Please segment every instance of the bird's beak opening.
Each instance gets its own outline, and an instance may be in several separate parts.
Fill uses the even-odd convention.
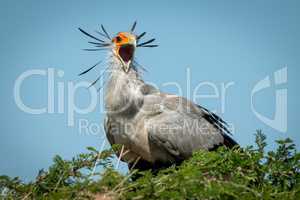
[[[120,58],[121,61],[123,66],[123,70],[127,73],[129,71],[130,67],[132,61],[134,56],[135,46],[134,44],[124,44],[120,46],[117,53]]]

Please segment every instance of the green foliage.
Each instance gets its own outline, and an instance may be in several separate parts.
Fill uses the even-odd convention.
[[[24,183],[17,178],[12,178],[5,176],[0,176],[0,193],[3,199],[93,199],[97,198],[116,199],[226,199],[296,199],[300,199],[300,154],[296,152],[295,146],[290,139],[276,141],[278,145],[277,149],[274,151],[265,152],[266,142],[266,136],[259,130],[256,135],[256,140],[257,148],[252,147],[227,149],[222,147],[217,150],[212,152],[202,151],[195,152],[192,158],[184,162],[179,166],[172,166],[166,169],[161,170],[154,174],[150,171],[132,171],[126,175],[122,175],[112,169],[112,159],[113,151],[120,149],[120,146],[115,146],[110,150],[99,152],[94,147],[88,147],[88,153],[81,154],[69,161],[62,159],[59,155],[53,158],[54,163],[47,171],[41,170],[38,175],[35,181],[28,183]],[[98,165],[103,167],[102,173],[94,173],[95,162]],[[99,175],[102,178],[94,178]],[[138,178],[132,179],[133,175]]]

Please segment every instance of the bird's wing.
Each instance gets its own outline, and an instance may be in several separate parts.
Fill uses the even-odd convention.
[[[154,111],[146,114],[145,118],[148,134],[149,142],[154,152],[157,152],[156,148],[161,150],[156,157],[160,157],[160,154],[168,153],[172,157],[178,159],[184,159],[190,156],[193,151],[201,149],[210,150],[220,145],[233,146],[237,143],[226,134],[229,132],[224,121],[219,117],[206,109],[191,102],[182,97],[160,93],[156,93],[145,96],[144,105],[147,110],[151,110],[152,106]],[[167,156],[163,156],[162,160]]]

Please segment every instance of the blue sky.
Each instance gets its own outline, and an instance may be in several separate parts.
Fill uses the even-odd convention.
[[[57,95],[59,83],[63,84],[67,93],[67,82],[77,83],[84,80],[91,81],[98,75],[100,68],[83,77],[77,77],[78,73],[105,57],[102,52],[85,52],[80,49],[89,47],[86,38],[76,28],[81,27],[92,32],[103,23],[111,34],[128,30],[134,19],[138,21],[137,32],[147,31],[148,38],[155,37],[160,47],[148,49],[138,49],[137,54],[138,61],[148,69],[145,79],[158,85],[165,92],[176,92],[176,88],[164,84],[176,81],[182,88],[184,96],[189,96],[200,83],[213,83],[214,88],[208,85],[199,88],[198,93],[210,95],[218,93],[217,97],[197,99],[197,103],[215,111],[235,128],[234,138],[243,146],[254,144],[254,134],[256,129],[262,129],[267,136],[270,149],[274,148],[274,140],[287,137],[293,138],[299,149],[300,142],[298,117],[300,97],[298,96],[300,53],[299,1],[256,0],[249,1],[124,1],[34,1],[1,0],[0,6],[0,19],[1,25],[0,38],[1,92],[0,117],[2,129],[0,136],[0,174],[19,176],[26,180],[32,180],[40,168],[48,168],[54,155],[59,154],[68,159],[85,150],[86,146],[100,147],[104,138],[103,133],[93,134],[79,133],[79,120],[88,120],[92,128],[102,123],[104,114],[100,112],[99,106],[89,114],[75,114],[74,126],[68,126],[67,99],[66,93],[64,113],[58,113],[56,95],[54,112],[34,115],[22,111],[15,102],[14,93],[15,82],[22,73],[34,69],[45,71],[49,68],[53,68],[55,72],[54,90]],[[253,102],[256,111],[270,119],[275,118],[276,90],[287,90],[287,104],[283,104],[287,109],[287,131],[280,131],[262,122],[251,109],[251,92],[256,84],[269,75],[271,85],[254,95]],[[33,107],[42,107],[47,105],[47,78],[43,76],[32,76],[24,81],[21,88],[21,98],[24,103]],[[85,108],[90,102],[88,91],[82,88],[75,94],[75,102],[78,107]],[[275,85],[273,73],[287,66],[287,83]],[[225,95],[226,103],[222,105],[222,84],[230,84]],[[187,89],[186,72],[187,67],[191,71],[190,89]],[[123,164],[122,171],[127,168]]]

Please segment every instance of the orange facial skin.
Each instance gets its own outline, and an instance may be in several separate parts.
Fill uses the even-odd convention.
[[[116,52],[118,52],[119,48],[124,45],[130,44],[135,45],[136,37],[136,36],[130,33],[126,32],[119,32],[116,37],[113,38],[112,41],[116,46]]]
[[[114,52],[121,62],[123,66],[123,68],[126,73],[129,71],[131,62],[134,56],[134,52],[136,45],[136,37],[134,34],[127,32],[120,32],[112,39],[112,43],[114,43]]]
[[[127,44],[129,42],[129,38],[126,36],[127,34],[123,32],[121,32],[117,34],[117,36],[112,39],[112,43],[113,42],[118,46],[122,46],[120,45]]]

